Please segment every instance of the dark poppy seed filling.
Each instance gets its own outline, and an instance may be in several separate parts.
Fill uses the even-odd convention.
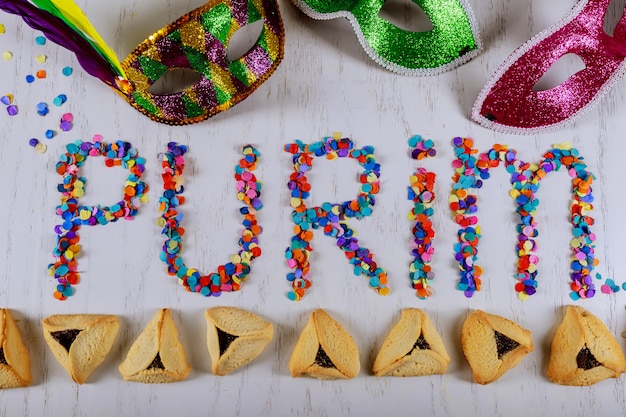
[[[237,339],[238,336],[237,336],[227,333],[216,327],[217,332],[218,336],[218,342],[220,349],[220,356],[224,354],[224,353],[235,339]]]
[[[495,338],[497,350],[498,359],[501,359],[503,355],[517,348],[520,344],[514,340],[508,337],[497,331],[494,331]]]
[[[74,342],[76,338],[82,330],[76,329],[67,329],[69,330],[58,331],[50,333],[53,338],[66,349],[67,352],[69,352],[71,346]]]
[[[579,351],[577,355],[576,360],[578,368],[585,370],[589,370],[602,365],[595,357],[590,351],[586,345]]]
[[[0,347],[0,364],[8,365],[6,358],[4,354],[4,349]]]
[[[322,367],[327,368],[337,368],[320,345],[317,352],[314,363]]]
[[[160,353],[157,353],[157,354],[151,363],[146,369],[148,370],[153,369],[159,369],[163,370],[166,368],[165,367],[162,362],[160,355]]]
[[[405,356],[412,354],[414,350],[418,349],[419,350],[430,350],[431,348],[429,344],[425,339],[423,333],[420,333],[420,335],[416,341],[411,349]]]

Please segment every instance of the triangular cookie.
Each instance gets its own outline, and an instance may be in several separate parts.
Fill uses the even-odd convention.
[[[383,344],[374,362],[373,371],[376,376],[397,376],[402,377],[441,374],[445,373],[450,360],[449,356],[438,333],[430,319],[422,310],[414,308],[408,308],[402,310],[400,319],[392,329]]]
[[[318,309],[312,313],[297,342],[289,362],[289,367],[292,377],[303,376],[308,376],[320,379],[348,379],[356,377],[360,371],[359,353],[355,342],[348,332],[324,310]]]
[[[119,370],[125,380],[134,382],[153,383],[167,383],[179,381],[185,379],[191,370],[190,366],[187,362],[184,350],[179,338],[178,330],[173,320],[169,309],[161,309],[138,337],[132,345],[123,363],[119,366]]]
[[[468,316],[462,327],[461,341],[464,354],[472,370],[475,382],[482,384],[488,384],[500,378],[503,374],[517,365],[528,353],[532,352],[534,348],[531,336],[531,332],[523,328],[516,323],[503,317],[486,313],[480,310],[476,310]]]
[[[92,372],[103,362],[110,351],[118,333],[120,324],[117,316],[109,315],[75,314],[77,315],[53,315],[42,320],[44,337],[52,352],[74,381],[80,384],[84,383]]]
[[[273,328],[272,324],[253,313],[233,307],[215,307],[205,311],[205,315],[207,322],[207,340],[208,348],[212,361],[212,372],[217,375],[225,375],[255,359],[273,338]]]
[[[14,319],[8,309],[0,309],[0,389],[9,388],[26,387],[30,385],[32,381],[30,365],[30,357]]]
[[[626,362],[619,344],[606,326],[594,315],[581,307],[573,306],[568,306],[563,320],[557,329],[552,343],[547,375],[552,382],[563,385],[584,386],[591,385],[608,378],[616,378],[626,371]]]

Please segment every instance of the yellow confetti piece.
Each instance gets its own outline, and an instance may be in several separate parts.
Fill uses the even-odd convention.
[[[5,28],[4,24],[0,24],[0,34],[4,34],[5,32]]]
[[[40,154],[44,154],[47,150],[47,145],[46,145],[42,143],[38,143],[35,147],[35,151]]]
[[[4,59],[2,60],[9,61],[12,59],[13,55],[10,51],[6,51],[2,53],[2,57]]]
[[[36,56],[35,59],[37,63],[42,64],[46,62],[47,58],[47,56],[42,54]]]
[[[518,298],[522,301],[526,301],[529,297],[529,295],[522,291],[518,293]]]
[[[166,220],[164,218],[160,217],[159,219],[158,217],[156,224],[160,227],[164,227],[166,223]]]

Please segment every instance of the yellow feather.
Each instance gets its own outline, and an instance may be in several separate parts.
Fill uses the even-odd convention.
[[[50,0],[54,5],[63,15],[71,23],[78,29],[91,38],[101,49],[106,56],[107,59],[123,76],[124,72],[118,58],[114,51],[107,44],[98,33],[82,10],[75,4],[73,0]]]

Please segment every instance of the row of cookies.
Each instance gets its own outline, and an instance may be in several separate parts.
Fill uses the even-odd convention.
[[[617,341],[600,320],[584,309],[570,306],[553,339],[547,375],[555,383],[566,385],[590,385],[611,377],[617,377],[626,370],[626,361]],[[373,375],[403,377],[445,374],[450,359],[442,340],[431,320],[421,309],[408,308],[401,311],[401,316],[384,341],[373,364]],[[466,318],[461,330],[461,346],[477,383],[486,384],[493,382],[518,364],[534,348],[530,332],[509,319],[477,310]],[[82,384],[104,360],[110,351],[119,330],[119,320],[116,315],[52,315],[43,320],[44,337],[54,355],[76,383]],[[318,309],[312,313],[295,346],[289,362],[292,377],[306,376],[322,379],[347,379],[356,377],[360,371],[359,352],[355,342],[348,332],[324,310]],[[148,383],[167,383],[185,379],[191,370],[178,334],[178,330],[168,309],[161,309],[133,343],[119,369],[125,380]],[[214,375],[225,375],[251,361],[261,353],[273,337],[273,324],[252,313],[232,307],[217,307],[206,310],[207,342]],[[31,383],[29,354],[9,310],[0,309],[0,388],[25,387]]]
[[[594,384],[608,378],[616,378],[626,371],[626,361],[618,342],[605,325],[595,316],[581,307],[568,306],[563,320],[557,329],[552,342],[547,375],[552,382],[563,385],[585,386]],[[524,357],[534,349],[530,331],[503,317],[476,310],[467,317],[462,326],[461,335],[462,350],[471,368],[475,382],[482,384],[489,384],[520,363]],[[384,341],[373,364],[373,373],[377,376],[396,376],[403,377],[442,374],[446,372],[450,359],[442,340],[429,317],[420,309],[403,309],[399,320]],[[357,346],[351,336],[323,310],[316,310],[297,343],[289,364],[292,376],[310,376],[321,379],[352,378],[358,374],[360,366]]]
[[[42,321],[44,338],[56,358],[76,383],[83,384],[102,363],[110,352],[118,333],[120,325],[118,317],[114,315],[77,314],[49,316]],[[160,309],[131,346],[124,361],[119,365],[119,370],[125,380],[146,383],[168,383],[185,379],[191,370],[169,309]],[[273,338],[273,325],[253,313],[230,307],[215,307],[205,311],[207,326],[207,343],[212,362],[213,374],[224,375],[256,358]],[[32,381],[29,355],[18,328],[9,310],[0,308],[0,388],[28,387]]]

